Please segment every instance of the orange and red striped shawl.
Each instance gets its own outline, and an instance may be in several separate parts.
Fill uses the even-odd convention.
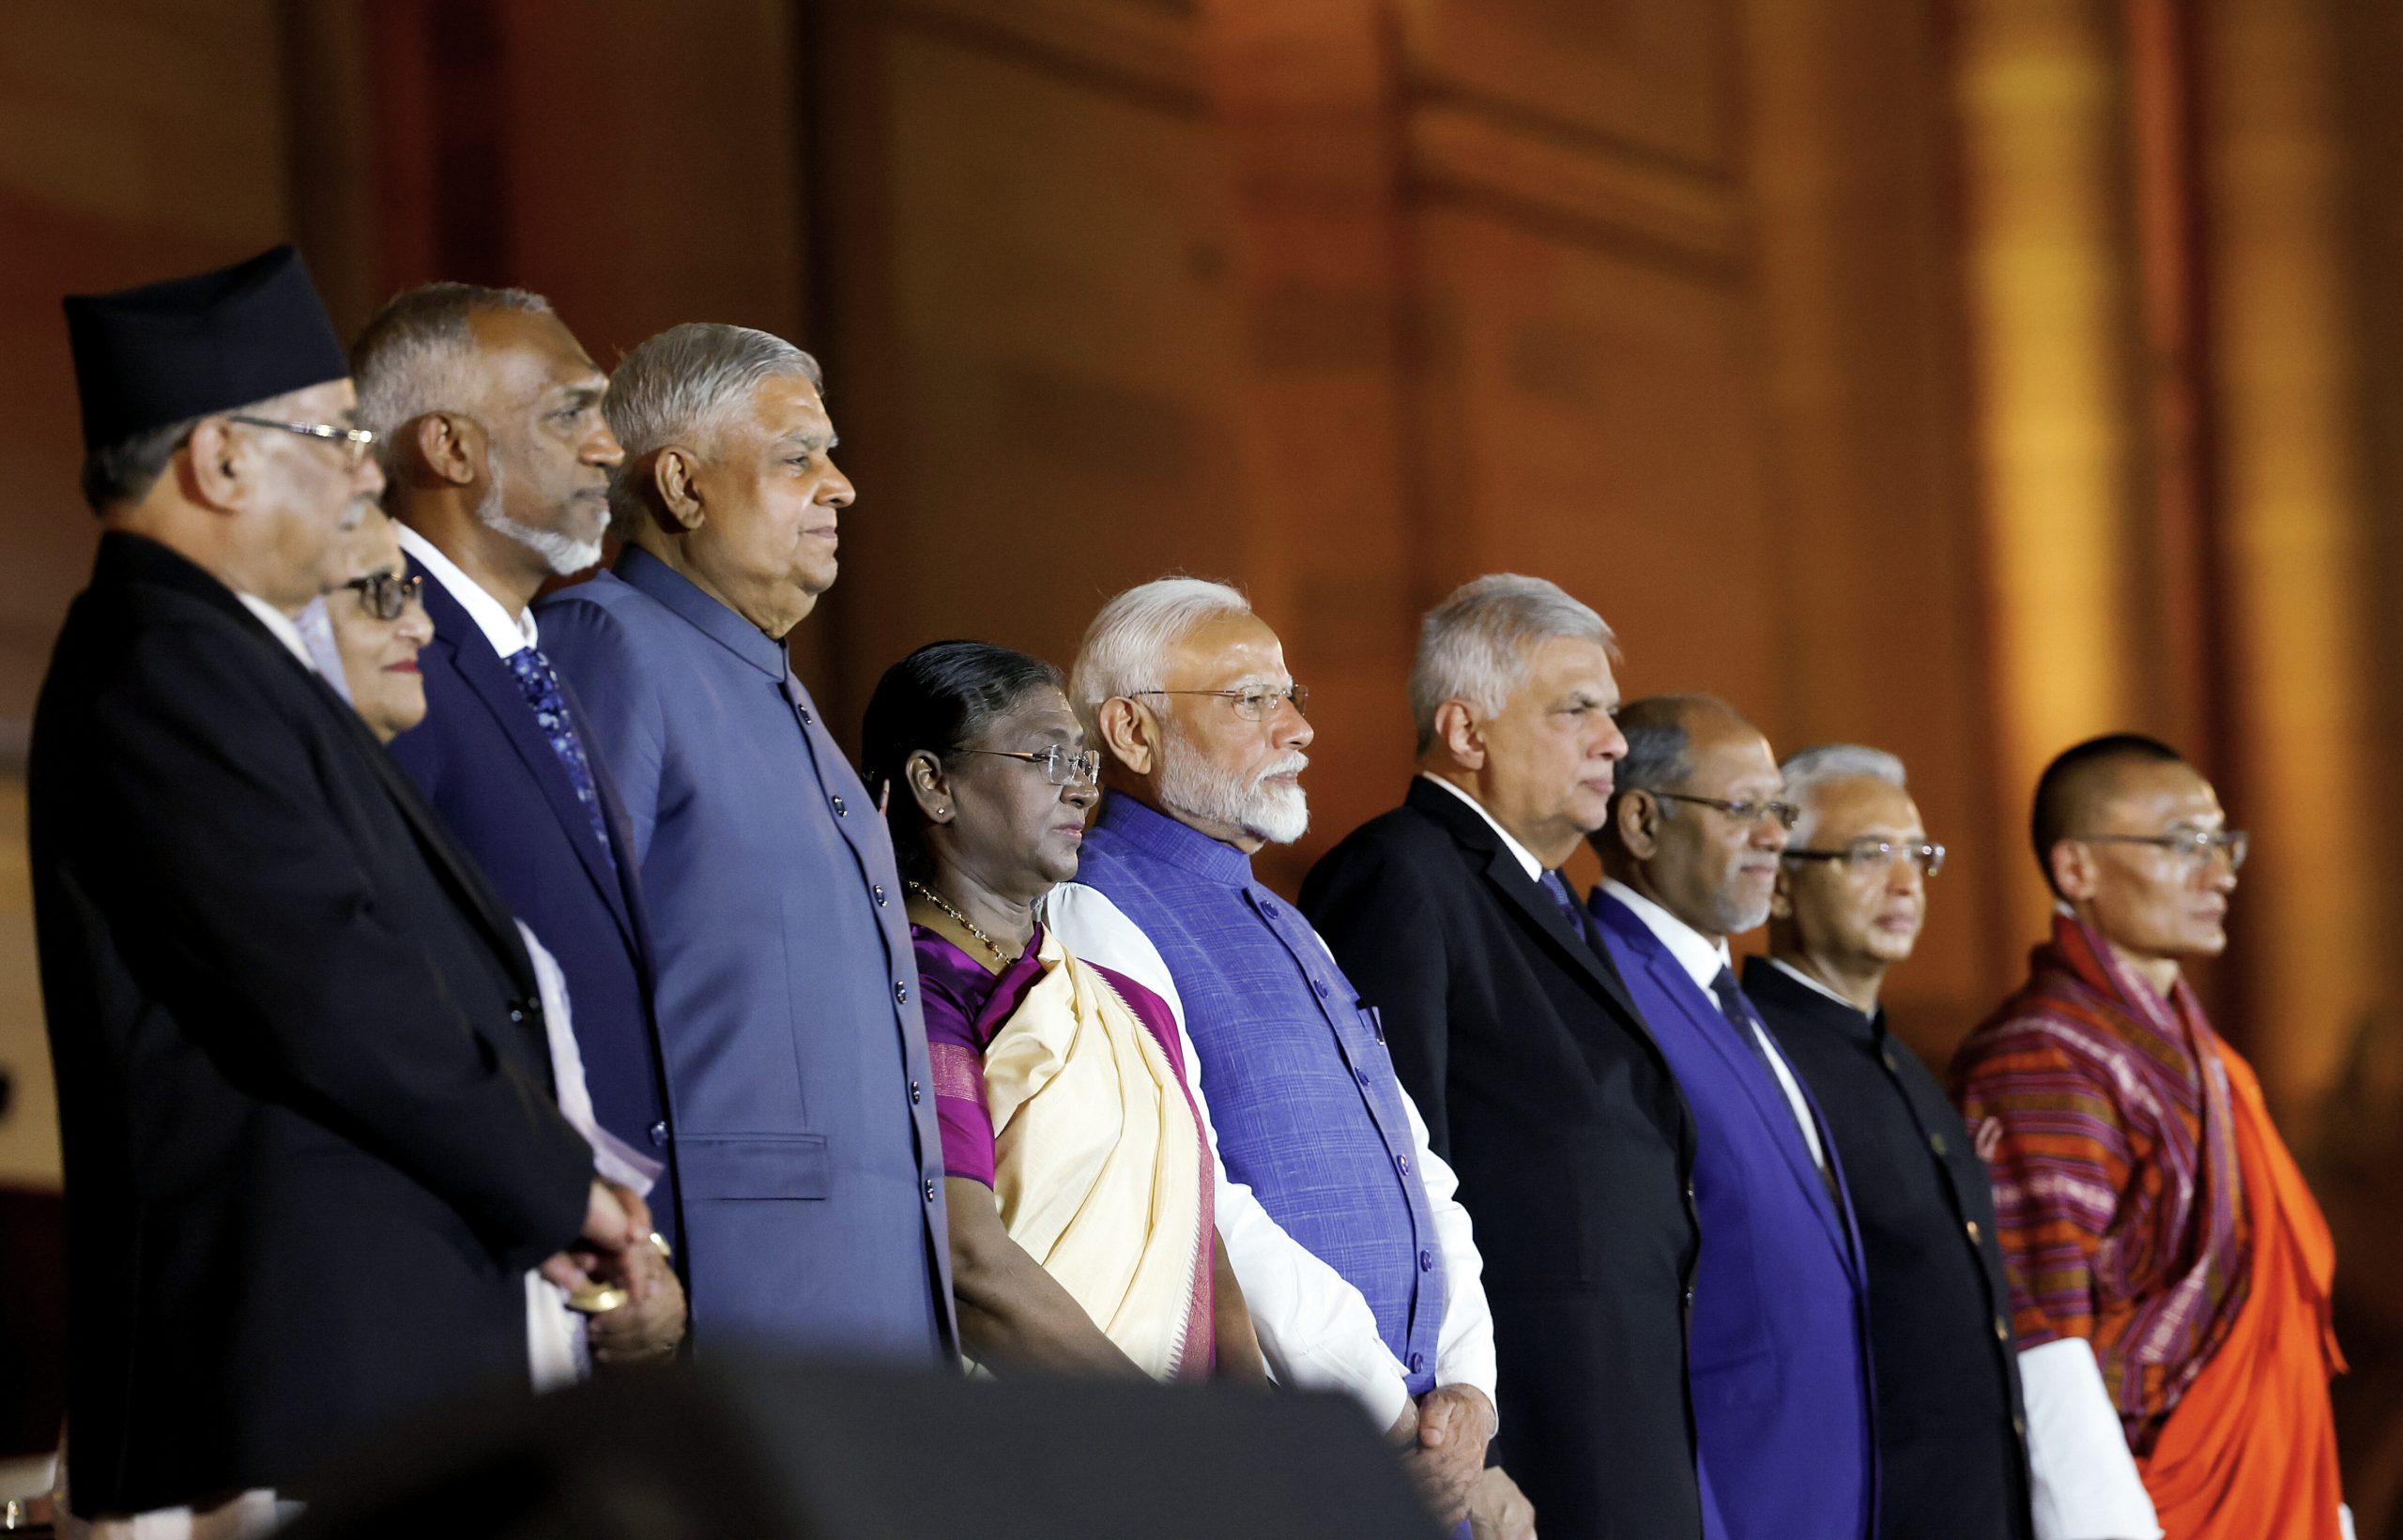
[[[2251,1232],[2242,1196],[2225,1047],[2182,980],[2166,999],[2117,961],[2099,934],[2066,915],[2056,917],[2052,940],[2031,952],[2029,981],[1972,1033],[1953,1063],[1954,1096],[1989,1167],[2021,1349],[2073,1335],[2089,1338],[2134,1451],[2148,1454],[2170,1412],[2229,1332],[2247,1299]]]

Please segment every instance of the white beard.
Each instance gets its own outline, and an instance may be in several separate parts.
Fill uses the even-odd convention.
[[[1181,744],[1163,755],[1157,788],[1161,802],[1171,811],[1197,820],[1240,829],[1249,835],[1271,844],[1290,844],[1300,839],[1309,826],[1307,795],[1299,785],[1269,787],[1264,784],[1274,776],[1296,774],[1308,767],[1308,755],[1297,752],[1273,765],[1247,783],[1224,775]]]
[[[537,529],[513,519],[503,510],[501,475],[496,465],[491,469],[486,492],[474,510],[475,517],[489,529],[538,554],[556,575],[568,576],[598,564],[605,545],[599,534],[587,542],[564,532]]]

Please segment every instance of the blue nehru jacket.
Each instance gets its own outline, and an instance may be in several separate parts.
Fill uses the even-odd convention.
[[[1360,1290],[1387,1347],[1405,1366],[1414,1397],[1433,1389],[1446,1293],[1441,1244],[1416,1163],[1405,1104],[1374,1009],[1364,1004],[1303,915],[1254,879],[1248,856],[1121,794],[1111,793],[1084,845],[1077,880],[1101,892],[1152,940],[1172,976],[1186,1014],[1221,1157],[1232,1179],[1247,1185],[1281,1228]]]
[[[954,1349],[941,1157],[911,946],[885,824],[774,641],[648,553],[629,548],[614,570],[548,599],[538,610],[545,648],[581,699],[589,740],[617,783],[650,918],[659,1025],[684,1215],[694,1342],[705,1355],[738,1338],[803,1350],[932,1363]]]

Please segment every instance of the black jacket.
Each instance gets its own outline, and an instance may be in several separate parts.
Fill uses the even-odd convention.
[[[1865,1016],[1757,956],[1747,960],[1741,983],[1794,1069],[1808,1084],[1834,1137],[1850,1191],[1868,1271],[1870,1332],[1881,1471],[1880,1535],[1887,1540],[2028,1540],[2031,1533],[2024,1414],[2009,1324],[2011,1310],[1986,1166],[1935,1077],[1906,1044],[1888,1031],[1884,1013]]]
[[[155,541],[112,532],[59,639],[35,716],[29,778],[31,852],[41,971],[62,1118],[69,1236],[71,1489],[86,1514],[198,1503],[255,1485],[305,1493],[305,1471],[406,1411],[468,1387],[527,1383],[524,1271],[582,1228],[591,1153],[553,1105],[534,976],[512,921],[361,722],[214,577]]]
[[[1476,809],[1426,780],[1414,781],[1403,806],[1358,829],[1316,865],[1302,890],[1303,907],[1351,978],[1381,1013],[1394,1064],[1428,1124],[1432,1149],[1454,1166],[1482,1258],[1499,1358],[1499,1457],[1536,1505],[1545,1540],[1691,1540],[1703,1532],[1686,1365],[1686,1306],[1698,1237],[1689,1184],[1693,1134],[1682,1093],[1598,944],[1523,867]]]

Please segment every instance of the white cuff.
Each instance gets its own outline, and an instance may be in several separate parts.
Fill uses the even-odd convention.
[[[2089,1341],[2081,1337],[2065,1337],[2022,1351],[2019,1360],[2028,1422],[2028,1443],[2032,1470],[2031,1502],[2036,1540],[2159,1540],[2163,1533]]]

